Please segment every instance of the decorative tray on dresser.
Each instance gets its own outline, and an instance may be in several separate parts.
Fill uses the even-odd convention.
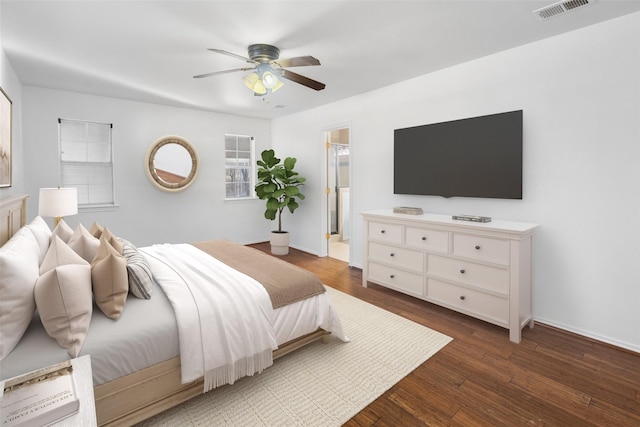
[[[534,224],[495,220],[490,222],[475,222],[454,220],[451,216],[426,213],[422,215],[399,214],[389,210],[363,212],[364,228],[363,287],[369,281],[460,312],[509,329],[509,340],[519,343],[521,339],[521,329],[527,324],[533,328],[532,298],[533,274],[533,234],[538,225]]]

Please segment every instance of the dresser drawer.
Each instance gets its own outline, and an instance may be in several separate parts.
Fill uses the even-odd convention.
[[[369,225],[368,238],[374,240],[387,242],[391,243],[402,244],[402,225],[384,223],[376,222],[370,222]]]
[[[505,240],[458,233],[453,233],[453,244],[452,253],[455,255],[505,265],[509,265],[509,242]]]
[[[440,303],[451,308],[483,319],[502,326],[507,326],[509,318],[509,308],[508,299],[497,296],[487,294],[433,279],[428,279],[427,286],[427,298],[437,303]]]
[[[410,227],[406,227],[405,232],[405,241],[406,245],[418,248],[432,252],[448,253],[449,237],[449,233],[446,231],[441,231]]]
[[[509,294],[509,273],[507,269],[478,264],[464,260],[453,259],[435,255],[428,255],[427,262],[427,272],[432,275],[477,287],[482,289],[507,295]]]
[[[369,245],[369,257],[370,259],[409,269],[422,273],[424,270],[423,265],[424,256],[422,252],[401,248],[389,246],[383,244],[370,242]]]
[[[424,298],[424,280],[422,274],[415,274],[378,264],[374,262],[368,262],[368,276],[369,280],[373,281],[408,294]]]

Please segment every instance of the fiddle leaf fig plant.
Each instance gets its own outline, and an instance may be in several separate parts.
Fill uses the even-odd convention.
[[[301,177],[294,169],[297,159],[292,157],[287,157],[282,164],[281,160],[275,156],[274,150],[264,150],[261,154],[261,160],[257,160],[258,170],[258,181],[255,187],[256,195],[262,200],[266,200],[266,209],[264,215],[266,219],[273,220],[278,219],[278,228],[277,232],[282,233],[282,212],[287,207],[292,214],[299,207],[298,200],[302,200],[306,197],[300,192],[299,187],[304,184],[305,178]]]

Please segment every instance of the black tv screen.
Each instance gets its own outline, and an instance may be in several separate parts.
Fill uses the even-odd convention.
[[[523,114],[522,110],[514,111],[439,123],[394,130],[394,193],[399,194],[477,197],[481,198],[522,199],[522,134]]]

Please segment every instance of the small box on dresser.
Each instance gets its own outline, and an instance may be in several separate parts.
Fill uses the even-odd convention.
[[[509,339],[514,342],[521,342],[521,328],[528,324],[533,328],[532,298],[533,274],[533,234],[538,225],[534,224],[495,220],[487,223],[454,220],[451,216],[426,213],[420,216],[394,213],[391,209],[385,210],[364,212],[364,244],[363,287],[369,281],[469,315],[509,329]]]

